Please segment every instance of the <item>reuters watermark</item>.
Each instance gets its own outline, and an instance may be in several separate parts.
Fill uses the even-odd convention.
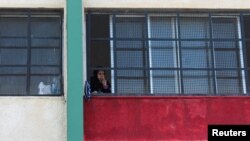
[[[250,125],[208,125],[208,141],[217,141],[233,139],[233,140],[246,141],[250,141]]]

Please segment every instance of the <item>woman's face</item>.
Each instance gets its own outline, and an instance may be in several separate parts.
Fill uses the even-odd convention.
[[[100,81],[101,81],[105,79],[105,72],[101,70],[99,72],[98,70],[97,77]]]

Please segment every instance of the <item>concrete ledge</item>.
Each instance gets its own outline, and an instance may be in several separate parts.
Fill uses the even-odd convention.
[[[3,8],[61,8],[65,7],[65,0],[1,0],[0,3],[0,7]]]
[[[249,9],[250,7],[250,1],[244,0],[193,0],[135,0],[107,0],[84,0],[82,5],[86,8],[173,8],[179,8],[184,9],[182,8],[189,9]]]

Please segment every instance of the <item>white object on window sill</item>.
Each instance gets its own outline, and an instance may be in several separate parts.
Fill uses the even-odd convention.
[[[51,85],[45,85],[44,82],[41,81],[38,86],[39,91],[38,94],[41,95],[51,94]]]

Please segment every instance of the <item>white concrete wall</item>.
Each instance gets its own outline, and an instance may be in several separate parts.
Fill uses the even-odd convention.
[[[0,141],[67,141],[67,115],[65,98],[67,93],[65,96],[55,97],[0,97]],[[65,4],[66,0],[0,0],[0,8],[65,8]],[[65,89],[64,92],[67,92],[66,69],[64,64],[64,85]],[[64,52],[63,56],[66,57],[66,36],[64,36]],[[64,32],[66,32],[66,26],[64,22]]]
[[[0,0],[0,7],[13,8],[63,8],[66,2],[66,0]]]
[[[0,97],[0,140],[3,141],[66,141],[66,110],[64,99],[63,97],[52,97],[54,98],[46,97]]]
[[[0,97],[0,141],[66,141],[67,131],[67,125],[66,104],[65,100],[67,96],[65,93],[65,96],[59,97]],[[86,8],[153,8],[174,9],[178,8],[193,9],[195,8],[200,9],[250,9],[250,0],[83,0],[83,6]],[[0,8],[65,8],[66,0],[0,0]],[[64,33],[65,37],[64,42],[64,64],[66,64],[66,29],[64,23]],[[67,92],[67,86],[66,65],[64,65],[64,84],[65,88],[64,92]],[[84,57],[86,54],[85,50],[83,50]],[[66,15],[66,11],[64,14]]]
[[[177,9],[175,8],[195,9],[193,8],[200,9],[246,9],[250,8],[250,0],[83,0],[83,4],[85,8],[164,8]]]

